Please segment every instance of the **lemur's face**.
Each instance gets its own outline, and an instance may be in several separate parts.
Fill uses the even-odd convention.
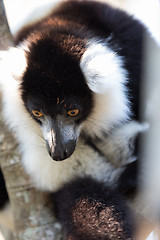
[[[65,97],[58,97],[54,99],[54,101],[49,102],[44,99],[40,96],[35,98],[29,97],[25,104],[29,112],[33,118],[40,126],[42,130],[43,136],[46,142],[46,145],[48,152],[53,159],[57,161],[63,160],[70,157],[74,151],[76,146],[76,143],[80,133],[81,125],[86,118],[89,113],[86,110],[90,104],[85,103],[83,99],[78,98],[75,96],[69,98]],[[85,99],[90,100],[85,97]]]
[[[128,101],[126,102],[123,83],[126,78],[126,73],[122,67],[121,59],[119,59],[113,51],[108,49],[105,45],[97,40],[88,42],[78,37],[59,32],[52,32],[47,33],[44,31],[36,34],[32,34],[25,42],[29,42],[25,50],[25,69],[20,77],[21,81],[21,91],[22,99],[26,108],[30,114],[41,127],[47,146],[49,153],[54,160],[62,160],[71,156],[74,151],[81,127],[84,122],[85,130],[89,116],[92,125],[101,119],[101,128],[109,129],[116,123],[125,119],[128,113]],[[87,131],[96,134],[96,127],[92,130],[88,124]],[[104,114],[105,112],[105,122],[109,125],[103,124]],[[24,53],[21,58],[24,60]]]
[[[57,46],[51,45],[48,41],[47,45],[43,42],[40,44],[32,46],[32,50],[28,52],[27,61],[27,67],[23,75],[22,84],[21,82],[22,97],[25,106],[32,117],[41,127],[44,139],[45,139],[47,148],[50,155],[54,160],[60,161],[70,157],[74,151],[76,146],[76,143],[80,133],[80,129],[82,124],[90,114],[92,107],[92,93],[88,86],[80,69],[79,62],[67,53],[62,52]]]

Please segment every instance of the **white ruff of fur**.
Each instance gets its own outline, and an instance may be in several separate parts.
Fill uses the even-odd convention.
[[[104,44],[96,40],[89,43],[88,48],[84,54],[81,59],[80,66],[89,87],[93,93],[94,97],[94,101],[95,105],[92,113],[88,120],[88,122],[84,124],[84,129],[88,129],[88,134],[92,135],[96,134],[98,137],[102,130],[108,132],[116,124],[129,120],[130,114],[129,103],[127,95],[127,90],[125,84],[127,81],[127,72],[123,66],[123,59],[110,49],[106,47],[106,43]]]
[[[88,176],[112,186],[116,179],[122,171],[123,167],[116,169],[113,165],[87,145],[81,139],[78,141],[76,149],[72,156],[64,161],[60,162],[53,161],[50,157],[45,146],[45,141],[42,136],[42,132],[38,124],[34,121],[26,110],[22,101],[21,96],[20,89],[19,89],[23,72],[25,71],[26,65],[25,51],[20,47],[18,48],[12,48],[7,52],[2,52],[0,55],[1,60],[0,63],[0,84],[3,94],[3,111],[6,122],[15,134],[19,144],[22,155],[22,162],[26,171],[31,177],[37,187],[44,190],[56,191],[66,183],[79,176]],[[127,104],[129,103],[125,99],[125,89],[123,85],[124,78],[112,79],[110,84],[106,87],[106,93],[95,93],[95,106],[93,114],[92,113],[93,121],[97,127],[90,125],[86,121],[86,127],[91,127],[92,133],[98,134],[102,127],[102,120],[106,124],[105,128],[119,121],[124,120],[123,115],[127,118],[128,109]],[[98,74],[98,79],[101,79]],[[85,124],[83,126],[84,129]]]
[[[32,178],[36,186],[44,190],[56,191],[65,183],[79,176],[90,176],[102,182],[109,184],[119,175],[122,169],[116,169],[102,157],[95,153],[93,149],[87,146],[82,142],[77,143],[77,148],[72,157],[62,162],[56,162],[51,159],[47,151],[44,140],[39,126],[30,116],[26,110],[22,101],[19,88],[21,78],[26,66],[26,59],[24,50],[13,48],[7,53],[7,52],[1,54],[0,68],[3,70],[0,73],[0,85],[2,89],[4,110],[3,111],[6,122],[14,133],[19,143],[22,156],[22,162],[26,171]],[[20,69],[17,69],[19,63]]]

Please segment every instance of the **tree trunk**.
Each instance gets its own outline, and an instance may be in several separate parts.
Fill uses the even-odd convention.
[[[13,239],[18,240],[32,240],[30,239],[39,240],[58,240],[62,239],[61,228],[60,224],[56,220],[54,214],[53,207],[53,203],[50,202],[49,194],[41,192],[35,189],[32,185],[28,176],[25,174],[21,165],[21,157],[17,149],[17,144],[15,140],[11,134],[8,130],[4,125],[2,119],[2,114],[0,113],[0,163],[1,167],[5,180],[13,213],[14,225]],[[6,49],[12,45],[12,37],[9,30],[5,15],[4,6],[2,0],[0,0],[0,50]],[[0,101],[0,110],[1,112],[2,105]]]

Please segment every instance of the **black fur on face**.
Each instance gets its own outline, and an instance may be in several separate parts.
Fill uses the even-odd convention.
[[[80,124],[88,117],[92,110],[93,103],[93,99],[91,91],[88,86],[80,69],[79,62],[81,56],[84,51],[84,45],[81,40],[69,35],[60,33],[51,33],[49,35],[41,34],[35,39],[33,38],[27,53],[27,67],[24,73],[21,85],[22,97],[25,106],[31,115],[37,122],[41,124],[44,139],[45,139],[48,152],[53,159],[57,161],[63,160],[70,157],[75,150],[76,144],[80,131]],[[35,111],[42,113],[43,117],[35,117],[34,112]],[[78,111],[78,114],[71,116],[74,111]]]
[[[135,119],[139,119],[139,93],[141,85],[141,76],[143,52],[143,39],[144,33],[147,34],[145,27],[136,19],[119,9],[112,8],[112,7],[105,3],[101,3],[98,1],[62,1],[63,3],[47,17],[41,20],[32,26],[29,26],[21,30],[16,37],[15,41],[16,45],[26,38],[34,42],[37,35],[41,41],[43,37],[46,46],[47,40],[48,38],[52,41],[48,41],[53,45],[53,40],[61,46],[71,56],[79,59],[85,49],[84,44],[84,39],[100,39],[107,42],[107,46],[115,52],[119,56],[121,56],[124,61],[124,67],[128,73],[128,77],[130,80],[126,84],[128,91],[128,97],[130,101],[133,115]],[[41,60],[48,58],[48,54],[45,47],[42,55],[42,50],[35,55]],[[62,63],[60,69],[62,72]],[[61,39],[59,38],[61,33]],[[45,33],[45,39],[44,36],[44,31]],[[49,51],[51,56],[51,52]]]
[[[93,103],[92,96],[91,92],[86,83],[83,75],[80,69],[79,64],[79,60],[84,51],[84,45],[81,39],[76,39],[72,36],[60,33],[52,33],[52,32],[46,36],[43,33],[39,38],[41,39],[35,40],[31,43],[29,52],[27,54],[27,61],[28,65],[23,77],[21,85],[22,94],[22,98],[26,106],[26,104],[29,99],[35,99],[37,105],[39,105],[39,108],[44,110],[47,114],[53,117],[57,114],[61,114],[64,107],[66,110],[75,109],[76,107],[80,108],[81,115],[78,121],[80,122],[88,116],[91,111]],[[57,101],[60,101],[58,106]]]

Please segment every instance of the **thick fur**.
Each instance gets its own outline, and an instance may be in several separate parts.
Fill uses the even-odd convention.
[[[51,161],[50,157],[47,153],[45,146],[45,142],[42,137],[41,129],[27,111],[26,104],[28,98],[35,99],[36,105],[39,100],[40,108],[47,109],[46,114],[54,115],[53,107],[58,97],[62,102],[64,98],[72,102],[78,102],[83,109],[83,113],[78,123],[77,136],[83,132],[92,138],[103,138],[103,133],[108,133],[116,126],[128,121],[132,115],[137,119],[138,113],[137,95],[140,84],[141,60],[142,51],[141,47],[144,28],[140,23],[119,10],[113,9],[107,5],[92,2],[68,2],[63,4],[51,15],[25,31],[21,32],[17,38],[19,43],[16,48],[12,48],[8,52],[1,53],[4,60],[1,65],[1,83],[3,91],[4,113],[6,120],[15,133],[20,143],[20,149],[23,154],[23,163],[27,171],[38,185],[38,187],[51,190],[56,190],[62,183],[58,176],[62,171],[64,176],[75,176],[72,173],[68,175],[68,171],[72,172],[70,166],[69,159],[60,165]],[[68,177],[63,177],[65,182]],[[66,174],[63,173],[65,167]]]
[[[101,183],[88,178],[80,178],[73,182],[64,186],[65,187],[54,195],[55,208],[56,208],[58,217],[63,224],[68,240],[115,240],[119,239],[124,240],[131,239],[133,235],[134,229],[134,222],[133,217],[126,203],[124,198],[121,194],[117,189],[112,189],[104,187]]]
[[[113,188],[117,186],[118,180],[125,168],[126,163],[130,163],[136,159],[130,146],[130,142],[140,132],[145,130],[145,126],[132,120],[138,120],[139,110],[139,96],[142,53],[142,40],[145,29],[139,22],[118,9],[114,9],[103,3],[84,1],[67,1],[62,4],[50,15],[37,23],[22,30],[16,37],[16,46],[1,54],[0,70],[0,83],[3,95],[4,115],[6,122],[15,134],[19,142],[19,147],[22,154],[22,162],[26,171],[31,177],[34,183],[38,188],[55,192],[63,188],[64,184],[76,181],[78,177],[91,179],[91,184],[96,181],[109,191],[104,200],[107,203]],[[66,113],[74,108],[79,110],[79,116],[69,118]],[[39,119],[33,115],[32,110],[37,110],[43,112],[43,118]],[[62,162],[53,161],[50,155],[56,160],[68,159]],[[114,196],[118,193],[113,193],[113,204],[117,204]],[[62,151],[58,151],[61,146],[64,153],[60,156]],[[69,148],[64,150],[62,143]],[[46,146],[46,141],[49,149],[49,155]]]

